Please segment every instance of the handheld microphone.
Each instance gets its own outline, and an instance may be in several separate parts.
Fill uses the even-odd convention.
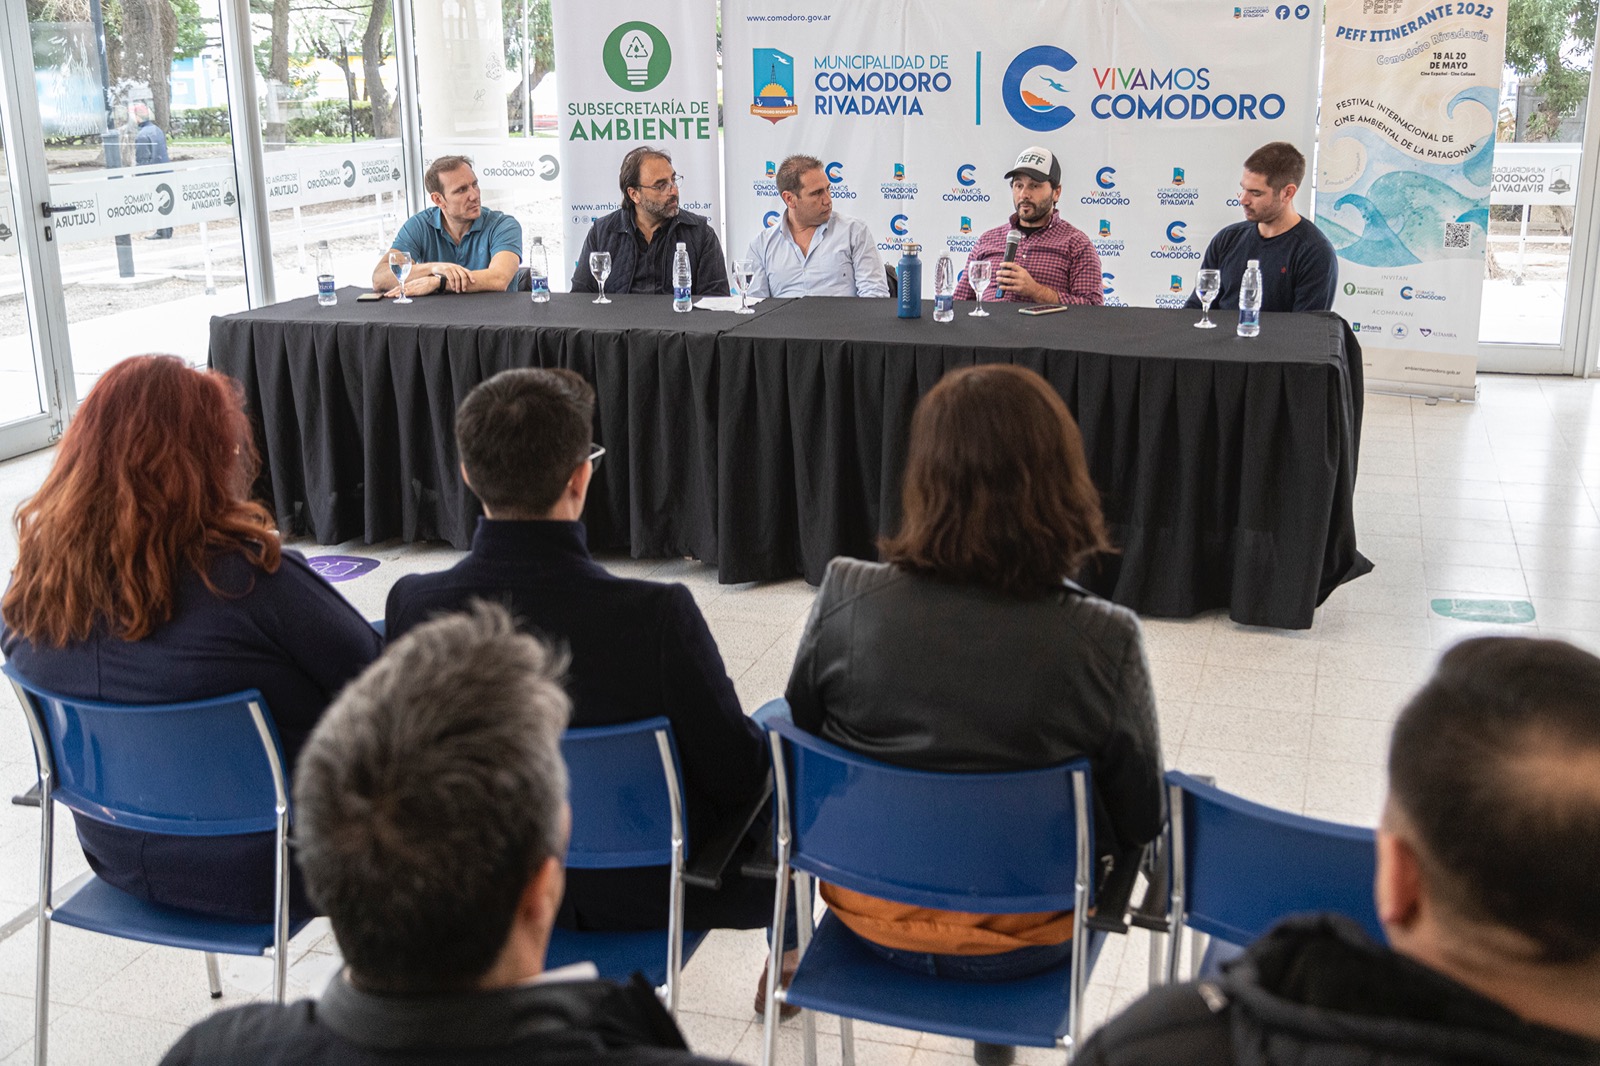
[[[1014,228],[1008,233],[1004,256],[1003,263],[1010,263],[1014,261],[1022,235],[1019,230]]]
[[[1002,265],[1014,262],[1022,235],[1018,229],[1014,228],[1008,233]],[[997,293],[1004,292],[997,279],[996,284]]]

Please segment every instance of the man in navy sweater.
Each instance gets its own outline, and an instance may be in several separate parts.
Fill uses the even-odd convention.
[[[591,447],[595,392],[581,376],[565,369],[519,369],[503,371],[474,388],[458,409],[456,432],[463,476],[485,508],[468,555],[446,572],[402,576],[391,589],[386,608],[387,637],[393,641],[434,615],[464,610],[475,599],[508,605],[522,629],[570,651],[568,682],[575,727],[610,725],[660,715],[670,720],[682,764],[689,851],[746,817],[765,787],[769,765],[761,732],[744,714],[708,627],[687,587],[613,576],[590,557],[580,516],[601,449]],[[654,929],[667,925],[668,870],[664,867],[570,871],[558,923],[565,927],[589,930]],[[771,918],[772,881],[740,877],[736,860],[716,892],[690,887],[684,898],[687,928],[759,928]]]
[[[1208,245],[1201,266],[1221,271],[1221,288],[1212,308],[1237,311],[1241,278],[1250,259],[1259,260],[1263,278],[1263,312],[1330,310],[1337,286],[1337,254],[1326,236],[1309,220],[1298,214],[1293,201],[1305,174],[1306,159],[1288,142],[1272,142],[1256,150],[1245,160],[1239,200],[1246,220],[1221,229]],[[1186,306],[1197,310],[1202,304],[1192,293]]]

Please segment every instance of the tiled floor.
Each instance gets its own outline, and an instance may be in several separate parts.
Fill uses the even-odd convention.
[[[1360,548],[1377,563],[1375,572],[1334,592],[1306,633],[1251,629],[1214,614],[1186,621],[1146,621],[1146,643],[1157,686],[1164,749],[1169,765],[1216,776],[1222,786],[1285,809],[1370,824],[1378,813],[1388,729],[1396,712],[1444,647],[1471,633],[1510,632],[1558,636],[1600,653],[1600,382],[1486,376],[1479,404],[1461,406],[1368,395],[1356,502]],[[59,1064],[152,1063],[187,1024],[211,1010],[198,957],[58,929],[54,938],[52,1060]],[[706,613],[747,710],[781,693],[813,591],[801,582],[727,587],[698,563],[612,560],[619,573],[685,582]],[[686,970],[682,1022],[693,1047],[705,1054],[758,1062],[760,1029],[749,1010],[764,947],[759,932],[714,934]],[[5,804],[0,816],[0,1066],[30,1062],[34,939],[31,925],[3,934],[35,895],[37,813]],[[389,585],[402,573],[446,567],[458,554],[438,546],[385,545],[336,549],[380,559],[379,569],[339,587],[368,617],[379,617]],[[971,1062],[969,1046],[947,1039],[858,1024],[858,1054],[864,1066],[931,1066]],[[1094,973],[1086,1012],[1094,1025],[1135,997],[1146,983],[1146,939],[1112,940]],[[18,501],[36,488],[50,461],[47,453],[0,463],[0,565],[8,571],[16,555],[9,519]],[[34,773],[25,731],[8,689],[0,698],[0,794],[9,795],[30,785]],[[1498,627],[1443,618],[1429,607],[1433,599],[1527,599],[1537,612],[1533,623]],[[324,923],[317,923],[296,939],[292,992],[318,991],[339,964]],[[226,1005],[262,995],[270,979],[264,963],[237,959],[225,965]],[[56,870],[64,882],[84,867],[64,823]],[[798,1028],[785,1026],[784,1062],[799,1063]],[[822,1062],[838,1061],[837,1043],[823,1041]],[[1025,1050],[1020,1061],[1046,1060]]]

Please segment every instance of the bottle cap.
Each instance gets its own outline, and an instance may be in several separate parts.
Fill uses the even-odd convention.
[[[1252,268],[1259,268],[1259,259],[1251,259],[1247,261],[1247,269]]]
[[[921,249],[921,244],[911,241],[905,241],[902,246],[903,254],[910,255],[917,255]]]
[[[682,251],[686,251],[686,242],[677,242],[676,246],[676,250]]]

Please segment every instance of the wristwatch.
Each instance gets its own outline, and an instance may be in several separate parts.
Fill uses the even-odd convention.
[[[439,294],[448,291],[445,276],[441,274],[436,274],[434,275],[439,281],[439,285],[435,290],[435,294]]]

